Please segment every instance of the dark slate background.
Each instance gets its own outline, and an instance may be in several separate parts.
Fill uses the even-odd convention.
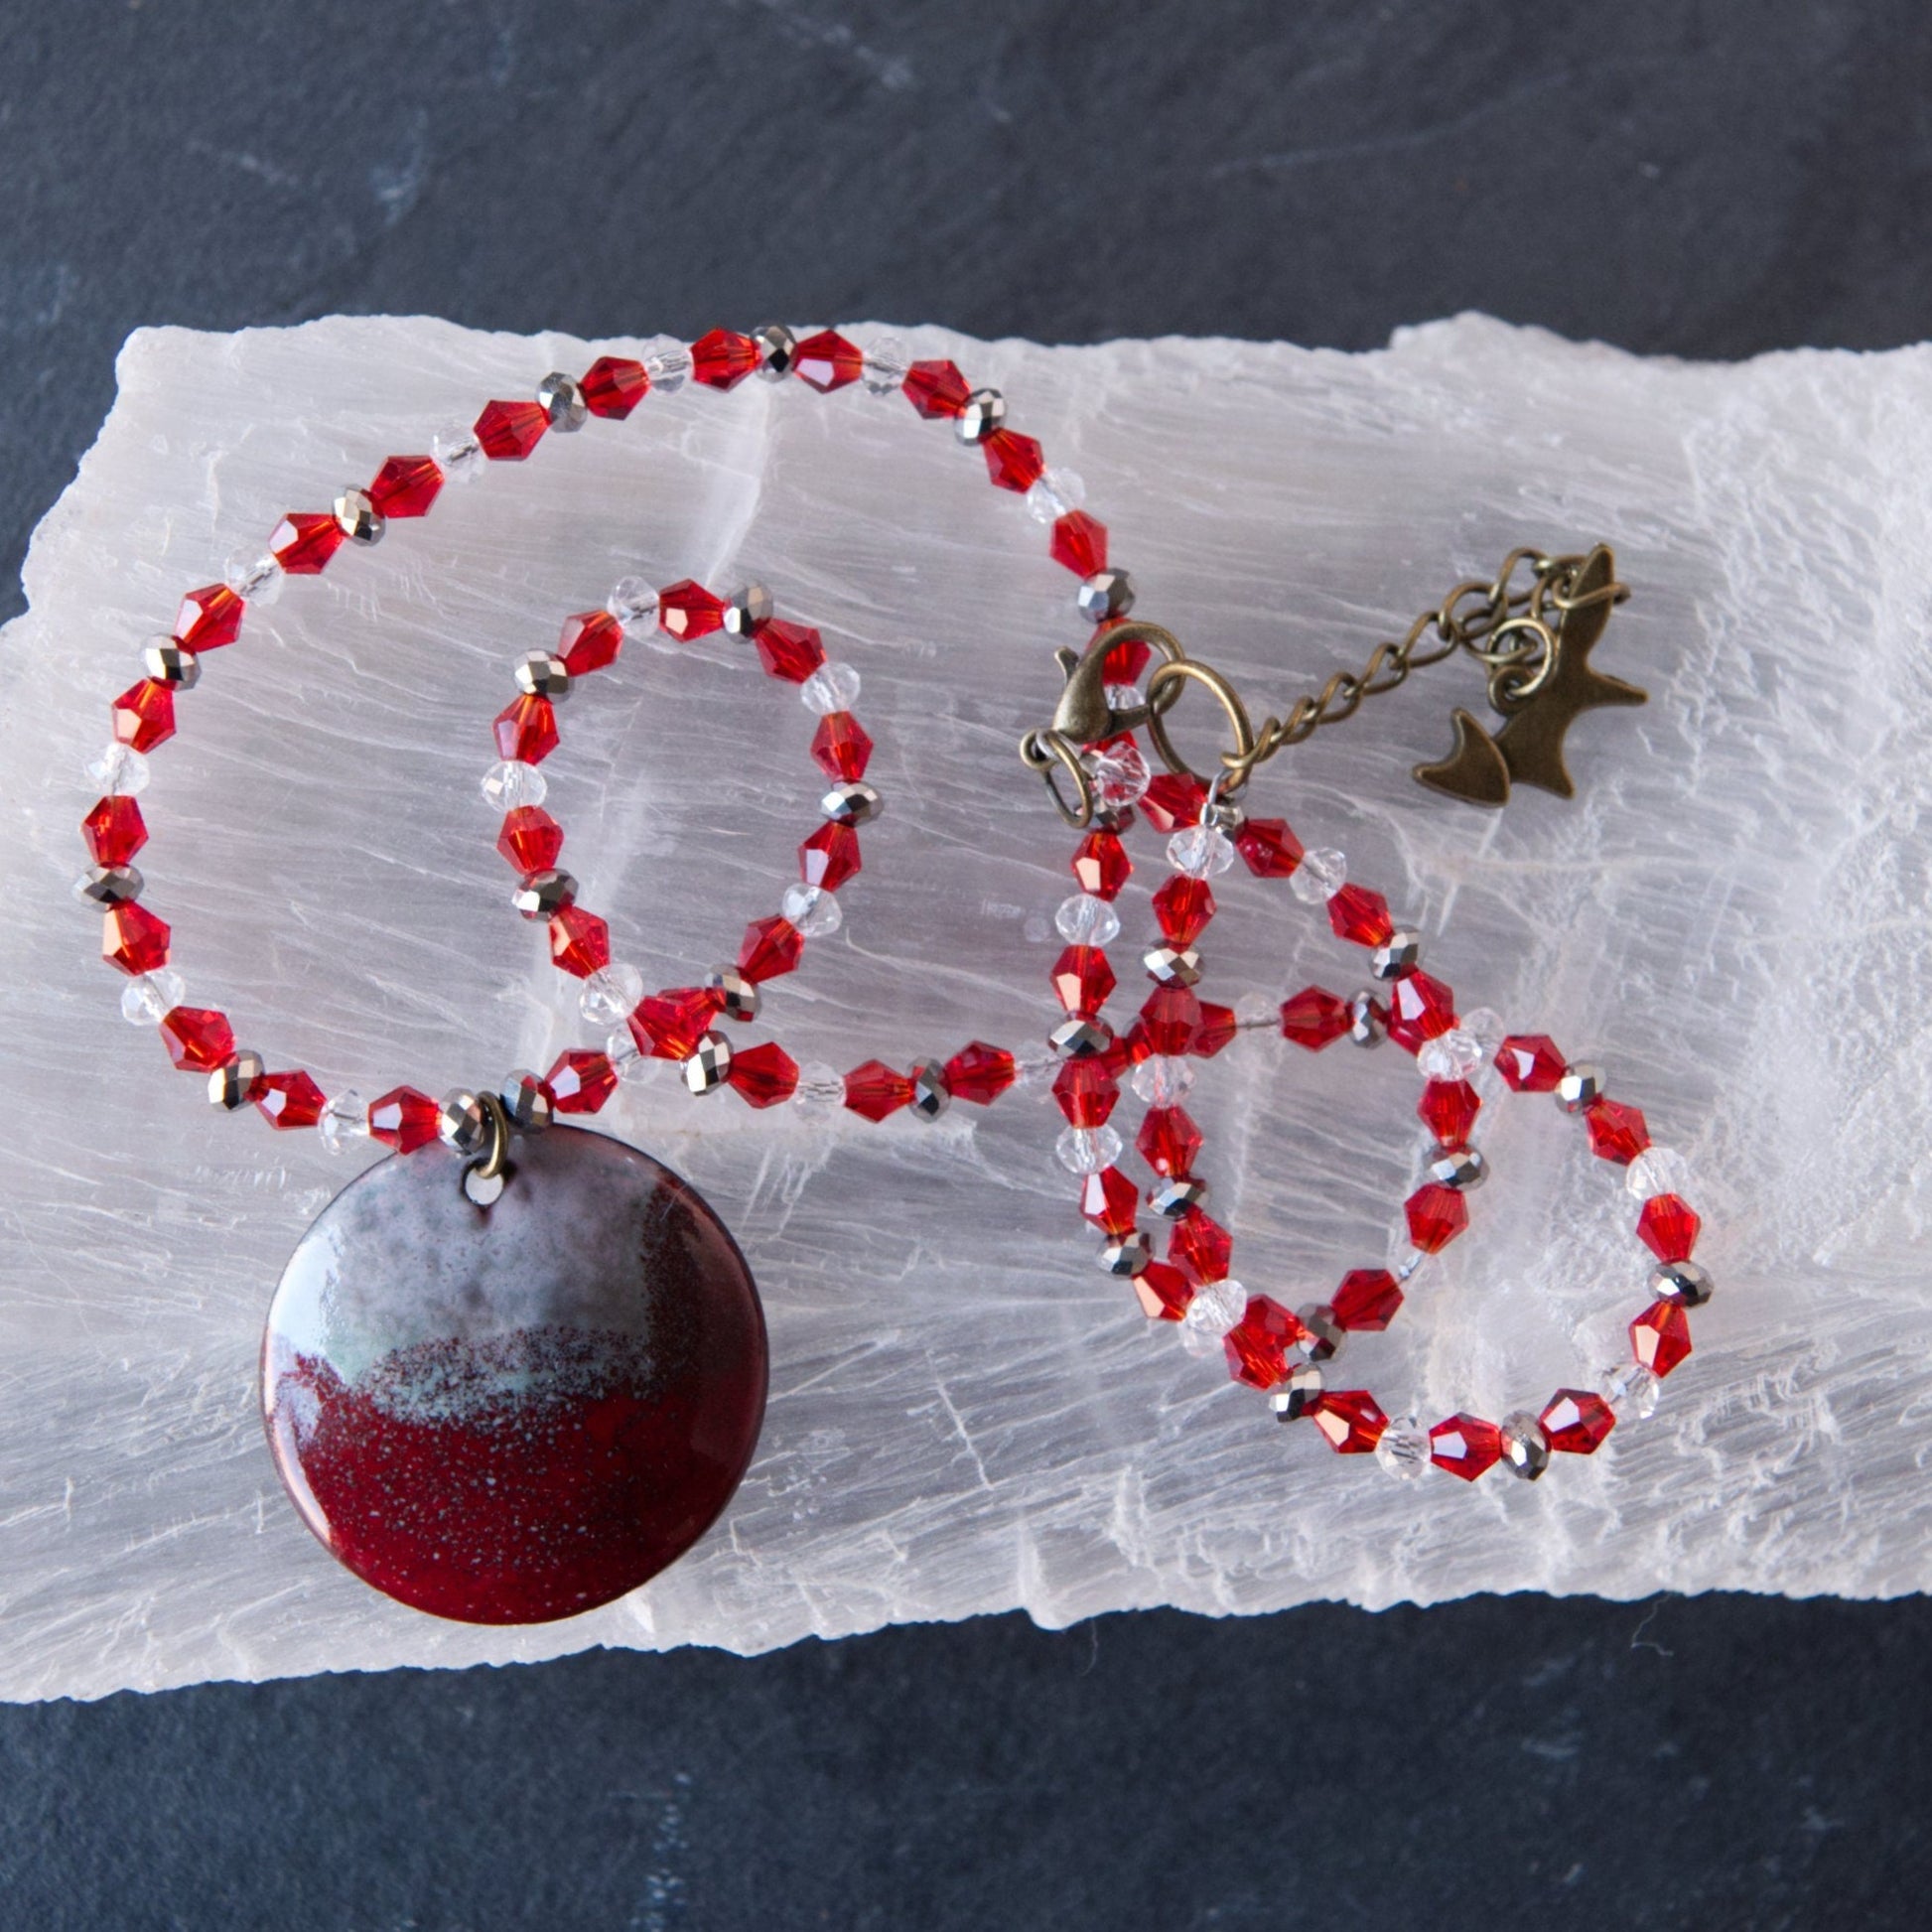
[[[611,333],[868,315],[1062,341],[1188,331],[1367,347],[1399,324],[1471,307],[1647,351],[1725,358],[1800,344],[1887,346],[1931,334],[1932,12],[1919,0],[1536,0],[1134,5],[762,0],[625,7],[575,0],[420,0],[414,5],[0,0],[0,544],[10,585],[27,538],[110,404],[114,348],[138,323],[228,328],[343,311],[433,311],[474,326]],[[1226,1624],[1152,1613],[1045,1635],[1015,1619],[903,1630],[766,1657],[598,1655],[532,1669],[317,1681],[0,1711],[0,1923],[9,1928],[1287,1928],[1336,1925],[1923,1926],[1928,1920],[1932,1614],[1925,1606],[1709,1598],[1620,1605],[1524,1597],[1371,1616],[1331,1607]]]

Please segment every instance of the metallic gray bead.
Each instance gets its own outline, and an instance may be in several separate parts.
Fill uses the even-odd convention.
[[[926,1121],[936,1120],[948,1110],[952,1097],[943,1062],[932,1059],[920,1059],[912,1063],[908,1070],[913,1092],[908,1106],[914,1115]]]
[[[1177,1218],[1204,1202],[1209,1191],[1205,1182],[1193,1177],[1170,1177],[1158,1182],[1147,1194],[1147,1204],[1154,1212],[1169,1218]]]
[[[980,444],[1005,425],[1008,405],[1000,391],[990,388],[982,388],[971,393],[955,419],[956,434],[963,443]]]
[[[1192,987],[1201,977],[1200,955],[1194,948],[1179,949],[1162,945],[1144,954],[1144,966],[1150,977],[1162,985]]]
[[[732,1059],[732,1044],[722,1033],[713,1030],[706,1033],[695,1049],[682,1063],[681,1069],[686,1086],[693,1094],[702,1095],[715,1091],[728,1082]]]
[[[821,813],[828,821],[849,826],[857,826],[876,820],[883,812],[883,801],[879,793],[870,786],[860,781],[835,786],[821,801]]]
[[[171,637],[157,636],[144,645],[142,663],[145,675],[155,681],[180,689],[191,689],[198,683],[201,672],[200,660],[197,654]]]
[[[1605,1077],[1601,1067],[1592,1063],[1581,1062],[1568,1065],[1555,1090],[1555,1099],[1564,1112],[1574,1115],[1583,1112],[1603,1095]]]
[[[1371,970],[1375,978],[1385,981],[1401,978],[1416,968],[1419,963],[1422,943],[1419,933],[1407,930],[1396,930],[1386,943],[1374,949],[1371,955]]]
[[[569,695],[572,680],[568,668],[561,658],[544,651],[534,651],[525,655],[516,668],[515,681],[519,690],[526,694],[560,701]]]
[[[1143,1236],[1136,1232],[1102,1248],[1099,1258],[1100,1268],[1108,1274],[1122,1278],[1135,1278],[1146,1272],[1152,1261],[1152,1256]]]
[[[1123,570],[1105,569],[1095,572],[1083,580],[1076,594],[1077,609],[1093,622],[1126,616],[1135,603],[1135,591],[1130,575]]]
[[[76,880],[75,890],[78,897],[95,903],[108,906],[131,902],[139,898],[144,887],[143,875],[132,865],[91,867]]]
[[[724,1017],[739,1022],[748,1022],[759,1014],[760,1003],[760,992],[758,983],[751,981],[735,968],[722,967],[705,974],[704,985],[719,997],[719,1010]]]
[[[562,870],[547,870],[527,875],[511,897],[511,904],[525,919],[546,922],[575,901],[578,886],[574,878]]]
[[[1114,1035],[1104,1022],[1073,1015],[1058,1025],[1048,1034],[1047,1042],[1055,1056],[1061,1059],[1077,1059],[1088,1058],[1104,1052],[1113,1044]]]
[[[469,1155],[481,1152],[489,1140],[491,1132],[490,1116],[481,1099],[470,1090],[456,1089],[446,1094],[439,1105],[438,1136],[444,1144],[460,1154]]]
[[[538,386],[536,400],[544,412],[551,428],[566,433],[580,429],[588,419],[588,405],[580,383],[566,373],[552,371]]]
[[[259,1054],[250,1049],[240,1049],[223,1065],[210,1073],[207,1086],[210,1103],[226,1111],[236,1111],[253,1099],[259,1083],[265,1076],[265,1063]]]
[[[746,586],[728,601],[723,614],[723,625],[729,633],[742,637],[750,637],[760,625],[773,619],[775,607],[771,594],[763,585],[755,583]]]
[[[1438,1148],[1431,1160],[1427,1172],[1430,1180],[1458,1191],[1465,1191],[1481,1185],[1487,1176],[1486,1163],[1480,1153],[1473,1149],[1449,1149]]]
[[[1547,1469],[1551,1455],[1550,1441],[1537,1416],[1529,1411],[1518,1411],[1506,1416],[1499,1426],[1502,1459],[1514,1474],[1526,1480],[1534,1481]]]
[[[498,1097],[513,1128],[526,1133],[542,1131],[552,1125],[554,1118],[554,1101],[547,1087],[535,1073],[525,1069],[515,1069],[505,1076],[499,1088]]]
[[[334,518],[345,536],[358,543],[371,545],[381,540],[386,527],[386,519],[376,507],[367,492],[359,488],[347,488],[338,494],[333,503]]]
[[[1269,1406],[1279,1421],[1286,1423],[1307,1416],[1323,1392],[1323,1377],[1320,1369],[1311,1362],[1297,1362],[1290,1365],[1284,1378],[1268,1393]]]
[[[795,366],[797,353],[797,339],[791,328],[772,322],[756,329],[752,338],[758,348],[759,356],[759,373],[768,379],[779,380],[791,373]]]
[[[1298,1345],[1311,1362],[1319,1363],[1333,1360],[1341,1353],[1347,1339],[1347,1331],[1340,1325],[1332,1306],[1317,1303],[1305,1306],[1298,1311],[1298,1319],[1309,1333]]]
[[[1358,1046],[1371,1047],[1381,1044],[1387,1035],[1387,1012],[1368,991],[1361,991],[1348,1001],[1349,1036]]]
[[[1687,1309],[1699,1308],[1711,1301],[1715,1285],[1709,1273],[1694,1261],[1684,1260],[1660,1265],[1650,1274],[1649,1287],[1653,1297],[1674,1302]]]

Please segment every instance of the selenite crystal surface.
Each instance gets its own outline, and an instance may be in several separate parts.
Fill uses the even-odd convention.
[[[1439,666],[1264,769],[1250,800],[1379,890],[1459,999],[1595,1061],[1690,1168],[1716,1294],[1656,1410],[1541,1480],[1393,1480],[1185,1350],[1096,1265],[1046,1085],[928,1123],[688,1095],[673,1069],[643,1067],[596,1122],[688,1175],[737,1234],[766,1300],[773,1375],[762,1449],[722,1524],[645,1590],[578,1621],[507,1631],[438,1623],[369,1592],[319,1550],[280,1491],[257,1416],[256,1360],[267,1298],[305,1225],[374,1148],[220,1113],[119,1010],[123,982],[96,959],[99,914],[69,897],[109,706],[180,600],[274,526],[599,351],[410,320],[343,320],[229,336],[148,331],[127,344],[113,415],[35,540],[0,684],[6,1107],[0,1111],[0,1694],[20,1698],[342,1669],[536,1658],[597,1644],[738,1649],[1020,1607],[1047,1624],[1153,1603],[1239,1614],[1324,1597],[1374,1606],[1484,1590],[1903,1593],[1932,1582],[1923,1469],[1932,1415],[1932,967],[1928,967],[1932,352],[1776,354],[1737,368],[1657,362],[1464,317],[1360,356],[1203,340],[1053,348],[911,331],[914,355],[953,354],[1086,489],[1148,616],[1277,711],[1516,545],[1612,544],[1631,596],[1593,661],[1651,691],[1647,708],[1590,712],[1570,734],[1575,802],[1524,791],[1499,815],[1421,791],[1407,767],[1448,751],[1451,705],[1487,714],[1474,665]],[[1034,1046],[1058,1014],[1047,987],[1072,841],[1013,748],[1054,705],[1053,646],[1085,641],[1073,590],[1021,497],[989,487],[982,456],[891,395],[751,382],[724,396],[688,384],[482,476],[250,615],[152,757],[146,900],[172,922],[187,1001],[226,1011],[242,1043],[339,1091],[478,1086],[597,1039],[509,895],[481,781],[516,662],[624,579],[762,584],[860,674],[883,815],[828,934],[741,1038],[775,1033],[801,1063],[943,1057],[973,1037]],[[573,696],[547,775],[570,869],[651,988],[693,984],[781,900],[825,785],[806,756],[814,715],[724,635],[691,646],[638,640]],[[1477,1125],[1490,1170],[1467,1235],[1418,1275],[1390,1331],[1354,1337],[1329,1379],[1421,1419],[1534,1409],[1627,1360],[1624,1324],[1646,1305],[1634,1196],[1547,1097],[1501,1096]],[[1294,1309],[1391,1254],[1425,1152],[1412,1059],[1244,1031],[1187,1095],[1240,1281]],[[1217,879],[1201,995],[1356,990],[1367,964],[1290,892],[1237,870]],[[1162,868],[1143,831],[1114,963],[1133,992]],[[1199,759],[1218,742],[1218,713],[1194,693],[1174,729]]]

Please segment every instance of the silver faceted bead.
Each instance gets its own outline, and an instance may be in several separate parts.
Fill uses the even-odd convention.
[[[456,1088],[444,1096],[439,1107],[438,1134],[441,1141],[458,1153],[469,1155],[482,1151],[490,1135],[490,1117],[482,1100],[471,1091]]]
[[[143,875],[132,865],[90,867],[76,882],[75,891],[81,898],[103,905],[114,905],[131,902],[139,898],[144,887]]]
[[[1400,978],[1417,968],[1420,959],[1421,935],[1409,930],[1394,931],[1386,943],[1374,949],[1371,955],[1371,971],[1376,979],[1386,981]]]
[[[735,968],[722,967],[705,974],[704,986],[718,997],[720,1014],[733,1021],[748,1022],[759,1014],[760,1003],[759,987]]]
[[[564,372],[551,372],[538,386],[536,400],[544,412],[551,428],[566,433],[580,429],[588,419],[588,405],[580,383]]]
[[[912,1089],[909,1107],[914,1116],[926,1121],[936,1120],[946,1112],[951,1102],[951,1094],[943,1063],[932,1059],[919,1059],[908,1068]]]
[[[1136,1231],[1102,1248],[1099,1257],[1099,1264],[1103,1272],[1122,1278],[1135,1278],[1146,1272],[1153,1259],[1144,1237]]]
[[[554,1101],[548,1089],[535,1073],[525,1069],[515,1069],[506,1075],[499,1089],[498,1097],[512,1126],[521,1132],[538,1132],[549,1127],[554,1120]]]
[[[1447,1149],[1439,1148],[1431,1160],[1427,1171],[1430,1181],[1463,1192],[1480,1185],[1487,1177],[1486,1162],[1475,1149]]]
[[[145,646],[142,653],[142,663],[145,674],[151,679],[178,689],[191,689],[198,683],[201,672],[200,660],[197,654],[171,637],[156,637]]]
[[[1200,956],[1195,949],[1162,946],[1152,950],[1144,956],[1144,966],[1149,976],[1161,985],[1191,987],[1201,978]]]
[[[1246,826],[1246,812],[1240,805],[1226,799],[1217,799],[1205,808],[1202,821],[1231,840]]]
[[[696,1048],[682,1063],[682,1073],[686,1086],[694,1094],[703,1095],[714,1091],[728,1082],[732,1058],[731,1042],[723,1034],[714,1030],[706,1033]]]
[[[1387,1013],[1369,992],[1364,991],[1352,996],[1347,1005],[1350,1038],[1359,1046],[1370,1047],[1380,1045],[1387,1035]]]
[[[1077,609],[1094,623],[1125,616],[1135,603],[1135,591],[1130,575],[1123,570],[1105,569],[1095,572],[1083,580],[1076,594]]]
[[[1279,1421],[1286,1423],[1307,1416],[1323,1392],[1323,1377],[1319,1368],[1311,1362],[1298,1362],[1290,1365],[1285,1376],[1269,1393],[1269,1406]]]
[[[1549,1439],[1536,1415],[1526,1411],[1517,1411],[1505,1417],[1499,1427],[1502,1459],[1515,1475],[1533,1482],[1548,1468],[1551,1454]]]
[[[723,623],[726,630],[736,636],[751,637],[760,625],[773,619],[775,608],[771,593],[762,585],[754,583],[746,586],[728,601],[723,614]]]
[[[372,545],[380,540],[386,527],[386,520],[366,491],[359,488],[347,488],[338,494],[333,505],[334,518],[345,536],[358,543]]]
[[[1055,1056],[1061,1059],[1078,1059],[1089,1058],[1104,1052],[1113,1044],[1113,1033],[1104,1022],[1074,1015],[1060,1023],[1048,1034],[1047,1042]]]
[[[526,920],[547,921],[574,902],[578,884],[570,874],[559,870],[547,870],[527,875],[511,897],[511,904]]]
[[[968,444],[982,443],[1005,425],[1008,405],[1000,391],[990,388],[982,388],[971,393],[955,419],[956,433],[961,441]]]
[[[526,694],[559,701],[568,696],[571,686],[571,676],[564,660],[547,652],[535,651],[526,654],[516,668],[515,681],[519,690]]]
[[[821,801],[821,813],[828,821],[849,826],[857,826],[876,820],[884,810],[880,793],[860,781],[835,786]]]
[[[1209,1190],[1205,1182],[1193,1177],[1171,1177],[1158,1182],[1147,1194],[1147,1204],[1154,1212],[1169,1218],[1177,1218],[1205,1202]]]
[[[1574,1115],[1583,1112],[1603,1095],[1605,1077],[1601,1066],[1584,1061],[1567,1066],[1554,1092],[1557,1102],[1564,1112]]]
[[[1654,1297],[1676,1303],[1687,1309],[1700,1308],[1710,1301],[1714,1292],[1714,1280],[1703,1267],[1693,1261],[1684,1260],[1661,1265],[1651,1272],[1648,1286]]]
[[[1347,1338],[1347,1332],[1338,1321],[1331,1306],[1317,1303],[1304,1306],[1298,1312],[1298,1318],[1307,1333],[1299,1345],[1310,1361],[1319,1363],[1333,1360],[1341,1353]]]
[[[795,333],[785,325],[773,323],[761,326],[753,332],[753,340],[759,354],[759,373],[768,379],[779,380],[791,373],[795,366],[798,346]]]
[[[249,1049],[241,1049],[232,1055],[225,1064],[210,1073],[207,1088],[209,1102],[226,1111],[235,1111],[251,1101],[266,1071],[262,1056]]]

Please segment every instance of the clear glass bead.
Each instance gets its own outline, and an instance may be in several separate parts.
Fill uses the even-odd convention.
[[[1057,1077],[1060,1062],[1044,1041],[1031,1040],[1014,1049],[1016,1089],[1030,1092],[1039,1097],[1049,1092],[1052,1081]]]
[[[1089,750],[1081,754],[1081,762],[1092,782],[1099,802],[1107,807],[1120,808],[1136,804],[1146,794],[1152,774],[1140,750],[1129,741],[1104,751]]]
[[[615,962],[587,976],[580,989],[579,1003],[581,1016],[592,1026],[621,1027],[642,999],[645,989],[643,973],[634,965],[626,962]]]
[[[1108,1124],[1095,1129],[1065,1128],[1055,1141],[1055,1155],[1062,1166],[1075,1174],[1088,1175],[1112,1166],[1123,1152],[1123,1142],[1118,1132]]]
[[[792,1097],[792,1104],[807,1118],[821,1120],[829,1118],[843,1107],[845,1095],[843,1076],[824,1061],[812,1061],[799,1067],[797,1084]]]
[[[1194,1085],[1197,1071],[1190,1059],[1174,1056],[1154,1055],[1134,1066],[1129,1079],[1135,1094],[1149,1106],[1164,1108],[1181,1104]]]
[[[517,807],[542,805],[547,794],[547,782],[538,766],[516,761],[499,761],[486,771],[482,781],[482,796],[492,809],[506,812]]]
[[[1661,1391],[1661,1379],[1645,1365],[1627,1361],[1607,1371],[1598,1379],[1598,1390],[1619,1423],[1648,1419],[1657,1409]]]
[[[1378,1463],[1387,1474],[1399,1480],[1412,1480],[1423,1474],[1431,1465],[1433,1446],[1430,1436],[1414,1415],[1408,1415],[1390,1420],[1373,1451]]]
[[[910,364],[909,350],[903,339],[896,334],[882,333],[863,351],[863,381],[868,391],[875,395],[889,394],[900,388]]]
[[[432,439],[432,454],[447,481],[458,483],[470,483],[483,474],[485,462],[481,444],[472,430],[466,429],[438,432]]]
[[[180,975],[168,967],[134,978],[123,988],[120,1003],[123,1018],[132,1025],[143,1028],[157,1025],[164,1016],[182,1003],[185,993],[185,985]]]
[[[1237,1281],[1225,1280],[1200,1288],[1190,1303],[1179,1326],[1181,1344],[1191,1356],[1203,1357],[1217,1351],[1222,1338],[1238,1324],[1245,1314],[1248,1293]]]
[[[271,605],[279,597],[285,581],[283,569],[273,555],[247,547],[232,553],[225,566],[223,580],[227,588],[246,602],[259,606]]]
[[[1168,859],[1176,871],[1194,879],[1206,879],[1224,874],[1234,864],[1235,852],[1232,842],[1218,830],[1206,824],[1178,830],[1170,837],[1167,849]]]
[[[659,1069],[669,1063],[643,1052],[627,1027],[621,1026],[610,1032],[603,1050],[624,1085],[638,1085]]]
[[[640,359],[652,388],[667,394],[677,391],[689,373],[692,365],[689,347],[675,337],[658,336],[645,345]]]
[[[128,746],[117,742],[109,746],[86,765],[85,774],[90,783],[109,796],[133,796],[146,788],[150,775],[150,767],[145,757]]]
[[[1346,882],[1346,859],[1339,850],[1318,849],[1307,852],[1289,882],[1292,891],[1299,899],[1308,904],[1323,903],[1341,891]]]
[[[1121,928],[1118,913],[1108,901],[1087,894],[1076,894],[1065,898],[1056,909],[1054,923],[1061,937],[1070,944],[1103,947],[1117,938]]]
[[[1280,1025],[1280,1004],[1268,995],[1255,991],[1250,991],[1239,996],[1234,1005],[1237,1026],[1244,1031],[1275,1031]]]
[[[1081,507],[1086,499],[1086,489],[1082,477],[1070,471],[1047,468],[1027,492],[1027,505],[1034,519],[1041,525],[1050,525],[1069,511]]]
[[[820,938],[837,931],[843,923],[843,913],[835,896],[821,888],[800,883],[788,887],[781,899],[780,912],[807,939]]]
[[[1130,683],[1110,683],[1103,688],[1107,704],[1115,711],[1124,714],[1134,712],[1146,704],[1145,694],[1140,686]]]
[[[654,631],[658,602],[656,589],[636,575],[626,575],[618,581],[607,600],[606,609],[633,640]]]
[[[368,1137],[368,1104],[360,1093],[348,1090],[328,1100],[317,1124],[317,1134],[329,1153],[340,1155],[347,1152],[352,1141]]]
[[[1461,1016],[1458,1021],[1458,1028],[1475,1039],[1485,1059],[1492,1059],[1503,1038],[1507,1037],[1509,1030],[1501,1015],[1492,1009],[1481,1007]]]
[[[822,716],[851,710],[861,691],[861,677],[857,668],[844,661],[827,660],[800,685],[800,701],[813,713]]]
[[[1631,1194],[1641,1201],[1663,1194],[1687,1195],[1692,1190],[1692,1173],[1689,1162],[1681,1152],[1671,1147],[1652,1145],[1630,1162],[1625,1172],[1625,1184]]]
[[[1416,1067],[1425,1079],[1437,1081],[1464,1081],[1481,1066],[1484,1052],[1479,1041],[1464,1029],[1457,1027],[1423,1043],[1417,1054]]]

